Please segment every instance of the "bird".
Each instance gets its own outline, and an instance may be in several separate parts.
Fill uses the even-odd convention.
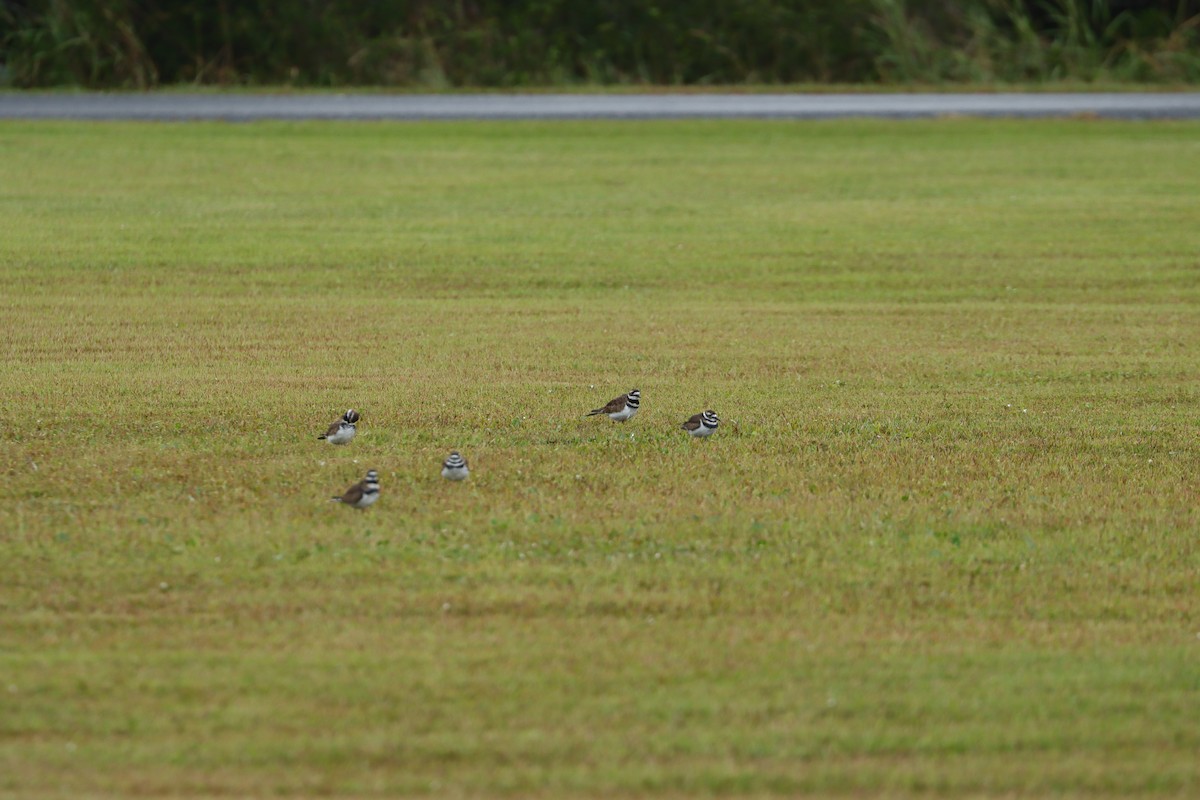
[[[348,409],[342,417],[331,424],[325,434],[319,436],[318,439],[322,439],[334,445],[348,444],[354,437],[356,433],[355,423],[360,419],[359,413],[353,409]]]
[[[600,414],[604,414],[614,421],[624,422],[630,419],[637,413],[640,403],[640,392],[637,388],[610,401],[605,406],[590,411],[586,416],[592,416]]]
[[[469,468],[466,460],[462,457],[458,451],[452,451],[449,456],[444,462],[441,472],[442,477],[452,481],[460,481],[466,479],[469,475]]]
[[[691,436],[699,438],[707,437],[713,434],[717,429],[719,425],[719,419],[715,412],[711,410],[707,410],[702,413],[694,415],[682,424],[682,428],[688,431]]]
[[[338,502],[360,509],[364,509],[373,504],[379,497],[380,490],[378,473],[373,469],[367,472],[363,480],[351,486],[343,495],[331,497],[331,501]]]

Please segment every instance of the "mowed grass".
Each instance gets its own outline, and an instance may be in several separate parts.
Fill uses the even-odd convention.
[[[0,795],[7,797],[771,796],[1194,796],[1200,792],[1200,412],[1200,125],[1192,123],[948,121],[171,125],[8,123],[0,125],[0,437]],[[382,472],[383,498],[365,513],[328,502],[372,466]],[[582,414],[634,386],[643,391],[642,413],[624,426]],[[314,438],[350,405],[363,412],[357,440],[337,449]],[[723,419],[710,441],[690,441],[679,423],[709,406]],[[472,479],[454,486],[437,477],[441,459],[454,447],[471,459]]]

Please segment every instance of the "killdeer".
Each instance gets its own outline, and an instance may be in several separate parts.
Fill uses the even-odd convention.
[[[457,451],[453,451],[444,462],[441,472],[442,477],[452,481],[460,481],[466,479],[469,475],[469,470],[467,462]]]
[[[605,413],[611,420],[622,422],[629,420],[637,413],[640,403],[640,392],[637,388],[627,393],[615,398],[602,407],[589,412],[586,416],[592,416]]]
[[[368,470],[365,479],[351,486],[343,495],[333,497],[330,501],[339,502],[360,509],[364,509],[373,504],[379,497],[380,491],[378,473],[374,470]]]
[[[717,429],[719,424],[719,419],[714,411],[706,409],[703,413],[694,415],[682,424],[682,428],[688,431],[691,436],[699,438],[711,436]]]
[[[349,443],[354,437],[356,433],[355,423],[360,419],[359,413],[353,409],[348,409],[341,418],[331,424],[325,434],[318,437],[332,444],[339,445]]]

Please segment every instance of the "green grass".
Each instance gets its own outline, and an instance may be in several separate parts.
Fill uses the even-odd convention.
[[[0,436],[0,797],[621,796],[1195,796],[1200,790],[1199,452],[1200,232],[1196,212],[1200,125],[1189,123],[951,121],[772,123],[0,125]],[[364,513],[326,502],[372,466],[382,471],[383,499]],[[634,385],[643,390],[643,412],[625,426],[580,415]],[[362,410],[359,438],[338,450],[314,439],[348,405]],[[710,441],[691,441],[677,426],[707,406],[724,421]],[[436,472],[451,447],[472,460],[471,481],[450,486]]]

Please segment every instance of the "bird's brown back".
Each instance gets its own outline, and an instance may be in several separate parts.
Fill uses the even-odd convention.
[[[364,494],[366,486],[365,480],[351,486],[341,498],[342,503],[353,505],[359,502],[362,498]]]

